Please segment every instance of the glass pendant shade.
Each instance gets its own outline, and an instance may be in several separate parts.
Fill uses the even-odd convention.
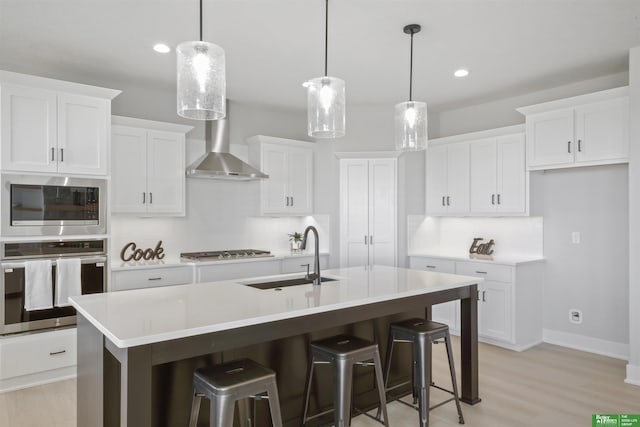
[[[343,79],[325,76],[312,79],[306,82],[307,89],[308,135],[315,138],[338,138],[345,135],[345,83]]]
[[[190,41],[179,44],[176,49],[177,59],[177,113],[182,117],[199,120],[213,120],[225,118],[226,105],[225,51],[220,47],[211,43],[200,41]]]
[[[409,101],[396,104],[395,109],[395,144],[396,150],[403,151],[417,151],[426,149],[428,140],[427,131],[428,126],[427,111],[427,106],[426,102]]]

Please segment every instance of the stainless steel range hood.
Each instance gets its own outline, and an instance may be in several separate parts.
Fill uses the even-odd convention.
[[[213,121],[205,121],[205,141],[206,153],[186,168],[186,177],[197,178],[235,180],[250,180],[268,178],[269,176],[256,169],[228,152],[230,148],[228,110],[225,118]]]

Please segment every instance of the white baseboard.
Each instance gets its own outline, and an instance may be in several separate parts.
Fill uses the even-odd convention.
[[[636,385],[640,386],[640,365],[637,365],[627,364],[626,369],[626,376],[625,383]]]
[[[543,342],[583,351],[589,352],[623,360],[628,360],[629,350],[629,345],[627,344],[609,341],[555,330],[543,329]],[[640,374],[637,378],[640,378]]]

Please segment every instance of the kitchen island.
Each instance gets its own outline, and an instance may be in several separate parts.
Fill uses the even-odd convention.
[[[477,278],[382,266],[329,269],[322,275],[336,279],[316,287],[309,284],[265,290],[243,285],[260,280],[236,280],[136,290],[122,292],[79,296],[70,299],[78,314],[78,427],[101,427],[105,425],[119,425],[123,427],[152,427],[161,416],[153,415],[158,405],[153,403],[154,393],[168,393],[154,368],[180,361],[288,338],[419,310],[428,315],[430,305],[455,300],[461,300],[461,400],[471,404],[478,403],[477,304]],[[288,360],[289,353],[278,354],[282,366],[290,370],[306,360]],[[287,393],[281,393],[281,400],[288,400]],[[280,370],[273,366],[280,381]],[[296,377],[303,377],[303,370]]]

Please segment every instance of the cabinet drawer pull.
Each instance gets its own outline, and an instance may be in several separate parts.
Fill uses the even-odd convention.
[[[289,201],[289,197],[287,196],[285,197],[286,201],[286,206],[290,206]]]
[[[162,280],[162,277],[151,277],[153,278],[148,278],[149,281],[155,281]]]
[[[290,197],[291,201],[291,206],[294,206],[294,197],[292,196]]]
[[[482,301],[485,302],[486,302],[485,295],[486,295],[486,291],[484,289],[482,292]]]
[[[497,204],[500,205],[501,203],[500,193],[499,195],[498,193],[497,198]]]
[[[153,203],[152,192],[150,192],[150,204],[152,204]]]
[[[491,197],[491,204],[494,205],[495,205],[495,194],[492,194]]]
[[[475,271],[475,273],[480,274],[487,274],[487,272],[483,271]]]
[[[435,269],[436,267],[437,266],[430,265],[426,265],[426,268]]]
[[[66,353],[66,350],[60,350],[62,351],[50,352],[49,353],[50,356],[59,355]]]
[[[581,141],[579,138],[578,143],[578,152],[581,152]]]
[[[450,206],[450,196],[447,196],[447,206]]]
[[[368,237],[366,234],[364,237],[364,244],[367,245],[368,245]]]
[[[445,196],[442,196],[442,206],[445,206]]]
[[[568,149],[568,153],[571,153],[571,141],[568,141],[567,145]]]
[[[51,160],[52,162],[55,161],[54,155],[55,157],[55,148],[53,147],[51,147]]]
[[[142,200],[142,204],[145,204],[146,202],[146,193],[144,192],[142,193],[143,197]]]
[[[60,162],[63,162],[64,160],[64,148],[61,148],[60,151]]]

